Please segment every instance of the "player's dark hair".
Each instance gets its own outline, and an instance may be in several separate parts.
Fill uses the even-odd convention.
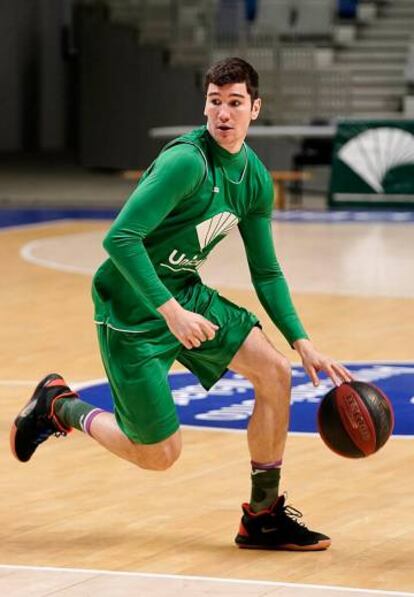
[[[248,63],[242,59],[237,57],[228,57],[213,64],[206,73],[204,83],[204,90],[207,94],[207,88],[210,83],[220,86],[233,83],[246,83],[246,87],[248,92],[251,97],[252,102],[259,97],[259,77],[257,71]]]

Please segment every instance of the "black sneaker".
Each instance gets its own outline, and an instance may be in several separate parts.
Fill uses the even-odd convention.
[[[250,505],[246,503],[242,505],[243,513],[238,534],[235,539],[236,544],[241,548],[276,550],[309,551],[326,550],[331,544],[330,538],[323,534],[309,530],[304,524],[297,521],[302,517],[302,513],[290,506],[285,506],[285,498],[282,494],[270,508],[256,513],[252,512]]]
[[[57,374],[49,374],[37,386],[30,400],[20,412],[16,418],[10,432],[10,446],[15,457],[22,462],[27,462],[31,457],[38,446],[52,435],[58,436],[67,434],[72,430],[63,425],[57,418],[54,412],[54,403],[61,398],[74,398],[78,396],[75,392],[71,391],[62,377]]]

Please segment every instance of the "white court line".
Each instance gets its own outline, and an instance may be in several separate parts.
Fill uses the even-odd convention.
[[[69,233],[64,237],[57,237],[53,234],[48,238],[23,248],[20,253],[22,259],[37,266],[75,275],[90,276],[94,274],[98,267],[108,256],[103,252],[101,236],[91,236],[89,240],[78,233]],[[372,295],[380,297],[409,298],[413,296],[414,288],[406,265],[407,275],[402,277],[403,281],[401,286],[395,277],[395,284],[385,284],[378,269],[378,284],[373,288],[371,279],[369,275],[364,277],[359,270],[352,274],[354,282],[347,275],[334,283],[331,278],[312,276],[298,277],[298,284],[292,286],[292,290],[312,295],[322,292],[342,296],[360,296],[367,297]],[[223,277],[219,265],[221,248],[206,266],[204,274],[213,286],[219,286],[225,288],[235,288],[252,290],[245,260],[243,260],[242,268],[238,276]],[[297,251],[293,246],[287,243],[285,250],[286,259],[291,259],[291,266],[298,276],[300,268]],[[372,248],[367,252],[375,259],[379,258],[375,250],[375,243],[379,242],[375,234],[368,245]],[[239,242],[235,240],[234,251],[236,256],[240,248]],[[361,248],[358,242],[353,244],[355,252]],[[339,243],[338,248],[343,246],[339,237],[335,242]],[[331,256],[333,264],[340,258]],[[346,269],[346,262],[342,258],[341,265]],[[322,250],[324,240],[318,250]],[[85,244],[93,249],[84,248]],[[92,230],[91,235],[96,233]]]
[[[11,386],[28,386],[37,385],[38,381],[28,381],[8,380],[0,380],[0,386],[10,387]]]
[[[414,593],[410,592],[392,591],[377,589],[368,589],[348,587],[339,585],[326,585],[299,583],[291,583],[272,581],[213,577],[154,573],[108,570],[73,568],[14,565],[0,564],[0,570],[10,569],[16,571],[65,572],[82,573],[93,576],[99,575],[141,578],[159,580],[163,579],[168,580],[180,580],[198,581],[207,583],[240,584],[262,587],[271,587],[275,588],[280,587],[304,589],[314,589],[320,591],[329,591],[331,595],[333,591],[356,593],[363,595],[388,595],[392,597],[413,597]]]
[[[50,258],[43,258],[34,256],[33,251],[38,247],[43,245],[44,243],[43,239],[39,239],[28,243],[23,246],[20,251],[20,256],[26,261],[35,265],[52,269],[59,271],[88,275],[92,275],[95,270],[95,267],[92,271],[91,268],[86,268],[79,266],[71,265],[51,260]]]

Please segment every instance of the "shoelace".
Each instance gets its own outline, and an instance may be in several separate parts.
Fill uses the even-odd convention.
[[[290,521],[296,525],[306,528],[306,526],[304,522],[297,520],[303,517],[303,514],[297,509],[292,506],[288,505],[283,507],[283,510],[289,520]]]

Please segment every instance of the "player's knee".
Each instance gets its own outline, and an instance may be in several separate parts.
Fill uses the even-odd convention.
[[[179,459],[181,452],[181,446],[177,446],[176,444],[167,444],[161,448],[153,462],[154,462],[153,470],[163,471],[167,470],[173,466],[175,462]]]
[[[178,433],[173,435],[173,436],[161,442],[154,444],[135,444],[133,449],[134,453],[131,459],[138,466],[147,470],[162,471],[170,469],[180,456],[181,452],[181,439]]]
[[[290,386],[291,380],[291,365],[288,359],[283,355],[275,351],[269,354],[255,373],[256,385],[281,384],[285,386]]]
[[[274,371],[275,379],[279,381],[282,385],[286,387],[290,387],[292,374],[291,365],[288,359],[284,355],[277,354],[274,363]]]
[[[276,369],[276,373],[282,380],[285,384],[290,385],[291,381],[292,373],[291,363],[285,356],[281,355],[277,355],[277,361],[275,365]]]

